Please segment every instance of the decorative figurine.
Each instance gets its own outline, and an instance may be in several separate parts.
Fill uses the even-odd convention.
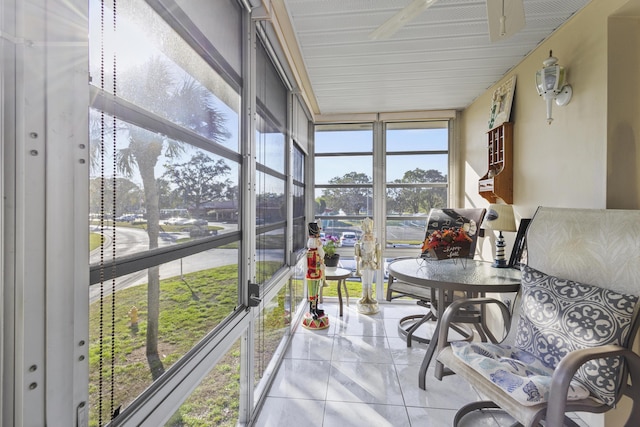
[[[329,320],[327,316],[320,307],[320,290],[324,283],[325,274],[324,273],[324,252],[322,242],[320,238],[320,225],[316,222],[308,223],[307,262],[307,271],[306,275],[308,294],[309,308],[309,312],[304,315],[302,326],[306,328],[315,330],[324,329],[329,327]]]
[[[381,259],[381,246],[377,241],[373,233],[373,222],[370,218],[366,218],[362,224],[363,237],[355,244],[356,269],[356,275],[362,277],[362,297],[357,303],[358,312],[364,314],[376,314],[379,310],[379,306],[377,301],[372,298],[372,288],[374,272],[379,268]]]

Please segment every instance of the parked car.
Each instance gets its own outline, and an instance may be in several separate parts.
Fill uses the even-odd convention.
[[[164,221],[164,224],[169,225],[184,225],[187,220],[188,222],[188,218],[176,217],[172,217]]]
[[[125,215],[118,216],[116,219],[116,221],[121,222],[131,222],[135,220],[136,219],[136,215],[134,214],[123,214]]]
[[[147,222],[147,219],[141,214],[137,214],[133,220],[131,221],[133,225],[144,224],[148,223]]]
[[[340,238],[340,246],[344,247],[345,246],[355,246],[355,245],[357,241],[357,236],[355,232],[343,232]]]
[[[192,218],[187,220],[182,224],[187,225],[205,226],[208,225],[208,221],[204,219],[198,219]]]

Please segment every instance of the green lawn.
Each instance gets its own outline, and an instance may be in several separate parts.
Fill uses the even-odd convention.
[[[89,244],[90,242],[90,251],[92,251],[100,246],[102,242],[102,236],[98,233],[90,233],[89,237],[90,239]]]
[[[98,426],[99,402],[104,402],[101,409],[103,423],[109,419],[111,379],[114,383],[114,406],[126,406],[150,384],[152,380],[146,357],[146,342],[147,286],[141,285],[117,291],[114,314],[112,307],[112,298],[106,297],[102,303],[91,303],[89,328],[90,340],[89,356],[90,368],[90,426]],[[237,302],[238,267],[233,265],[185,275],[183,281],[178,277],[161,280],[159,348],[160,357],[166,370],[235,309]],[[235,426],[237,421],[237,398],[239,391],[239,367],[240,359],[239,348],[231,351],[215,368],[211,375],[210,382],[206,381],[199,386],[197,395],[192,395],[186,408],[171,425],[180,426]],[[134,305],[139,313],[137,327],[132,327],[130,313]],[[103,372],[103,387],[101,392],[99,371]],[[193,415],[199,422],[186,422]],[[110,353],[115,342],[113,360]]]
[[[348,293],[350,298],[360,298],[362,295],[362,283],[358,281],[351,281],[347,280],[346,282]],[[332,281],[327,281],[328,286],[323,289],[323,296],[332,297],[337,297],[337,281],[330,280]],[[375,285],[374,283],[372,295],[375,297]],[[342,292],[344,299],[344,289]],[[385,293],[386,291],[386,282],[385,284]]]

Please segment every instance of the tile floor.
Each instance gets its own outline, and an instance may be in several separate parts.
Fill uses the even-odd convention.
[[[330,318],[330,328],[320,331],[310,331],[300,326],[295,332],[254,426],[279,427],[297,426],[314,427],[403,427],[407,426],[438,427],[451,426],[456,410],[468,402],[479,400],[480,396],[467,382],[453,375],[445,377],[440,382],[433,376],[433,368],[428,369],[426,391],[418,388],[418,371],[426,350],[426,344],[414,343],[408,348],[405,340],[397,331],[399,318],[427,310],[414,304],[388,303],[380,304],[380,313],[369,316],[358,313],[353,298],[349,307],[344,305],[344,316],[340,319],[337,303],[325,299],[324,308]],[[511,426],[513,420],[504,414],[489,412],[467,415],[460,426],[487,427]],[[588,426],[576,417],[581,426]]]

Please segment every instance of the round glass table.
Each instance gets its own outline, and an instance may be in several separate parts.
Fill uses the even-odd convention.
[[[426,372],[437,346],[439,330],[439,322],[447,306],[462,293],[469,298],[483,296],[487,293],[505,293],[518,292],[520,285],[521,271],[513,268],[495,268],[488,262],[473,260],[428,260],[420,258],[409,258],[392,261],[388,266],[389,276],[389,286],[395,279],[419,287],[424,287],[424,297],[423,305],[430,307],[429,312],[424,316],[426,320],[435,320],[435,331],[428,341],[429,345],[419,373],[419,382],[420,388],[424,389]],[[473,323],[482,340],[486,340],[487,335],[494,342],[495,338],[485,324],[486,318],[484,312],[475,312],[469,311],[468,323]],[[437,361],[436,370],[436,376],[441,378],[443,369],[442,365]],[[410,346],[412,338],[409,334],[407,345]],[[465,322],[465,318],[460,321]]]

